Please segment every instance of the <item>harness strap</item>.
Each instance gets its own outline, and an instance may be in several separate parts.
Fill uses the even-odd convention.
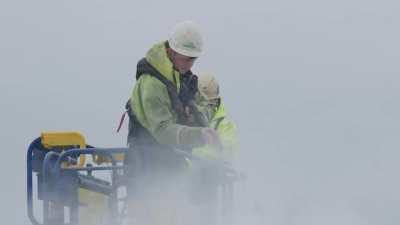
[[[136,79],[138,80],[142,74],[148,74],[154,77],[164,84],[166,86],[173,110],[177,113],[179,122],[183,124],[185,124],[187,120],[187,115],[185,111],[185,107],[179,95],[177,88],[174,84],[174,83],[169,80],[153,67],[146,59],[145,57],[138,62],[137,68]],[[183,88],[184,83],[181,83],[181,88]]]
[[[122,115],[117,129],[117,132],[118,134],[123,124],[125,117],[127,113],[127,111],[125,111]]]
[[[223,120],[225,117],[222,117],[218,118],[218,119],[215,124],[214,129],[217,130],[220,124]]]

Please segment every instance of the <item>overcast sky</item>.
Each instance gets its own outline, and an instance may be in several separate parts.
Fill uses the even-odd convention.
[[[243,213],[257,224],[291,225],[350,224],[400,225],[400,182],[398,177],[400,152],[400,101],[400,67],[400,4],[396,1],[345,0],[261,1],[108,1],[104,0],[10,1],[0,0],[0,93],[1,123],[0,136],[2,146],[0,212],[7,224],[29,224],[25,211],[25,154],[28,144],[44,130],[76,130],[82,132],[92,146],[125,146],[126,129],[117,135],[115,129],[133,85],[136,63],[152,44],[166,39],[174,23],[189,19],[198,22],[203,32],[205,41],[205,53],[196,63],[194,72],[207,71],[214,72],[221,84],[221,90],[231,118],[239,125],[241,141],[240,165],[249,177],[240,190],[244,194]]]

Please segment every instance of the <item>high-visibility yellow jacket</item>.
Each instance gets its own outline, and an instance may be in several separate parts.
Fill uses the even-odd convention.
[[[234,152],[238,150],[237,128],[235,124],[227,118],[227,113],[225,109],[224,105],[221,100],[220,106],[216,107],[210,108],[210,106],[204,106],[209,108],[206,109],[209,119],[209,127],[215,129],[218,133],[220,137],[223,147],[222,151],[208,146],[201,147],[193,149],[193,154],[200,157],[215,159],[222,157],[222,159],[232,159]]]
[[[187,146],[202,146],[201,131],[202,127],[193,127],[182,125],[177,123],[177,114],[173,109],[167,88],[160,80],[148,74],[144,74],[136,81],[131,98],[131,104],[133,112],[140,123],[155,139],[160,145],[172,147]],[[167,56],[165,42],[162,42],[155,45],[147,52],[146,57],[147,62],[156,69],[159,73],[170,81],[173,82],[179,93],[180,87],[180,76],[178,72],[173,69],[173,64]]]

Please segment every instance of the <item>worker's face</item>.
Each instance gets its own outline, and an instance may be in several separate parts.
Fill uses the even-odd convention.
[[[217,99],[213,99],[209,100],[209,105],[213,106],[217,106],[215,107],[219,106],[220,102],[220,98],[215,98]]]
[[[213,99],[207,100],[207,103],[208,107],[213,108],[218,108],[220,104],[220,98],[215,98],[217,99]]]
[[[189,71],[192,67],[194,63],[197,58],[195,57],[190,57],[182,55],[172,50],[170,54],[171,55],[170,58],[173,64],[175,69],[182,74],[184,74]]]

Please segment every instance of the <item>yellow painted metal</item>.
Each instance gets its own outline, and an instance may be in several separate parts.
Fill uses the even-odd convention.
[[[84,136],[78,132],[44,132],[42,133],[41,134],[41,141],[44,147],[48,148],[57,147],[71,146],[78,145],[80,149],[86,148],[86,144]],[[86,158],[84,154],[79,157],[78,167],[83,167],[85,163]]]
[[[124,153],[118,153],[114,154],[114,156],[116,160],[116,161],[123,162],[124,160]]]
[[[97,165],[99,165],[105,163],[111,163],[111,160],[107,157],[106,157],[99,155],[94,155],[93,160]],[[124,153],[116,153],[114,154],[113,154],[116,161],[119,162],[123,162],[124,160]]]
[[[107,198],[105,195],[84,189],[80,188],[78,192],[78,196],[80,205],[81,205],[80,209],[79,218],[80,224],[89,225],[95,225],[104,224],[104,217],[107,213]]]

